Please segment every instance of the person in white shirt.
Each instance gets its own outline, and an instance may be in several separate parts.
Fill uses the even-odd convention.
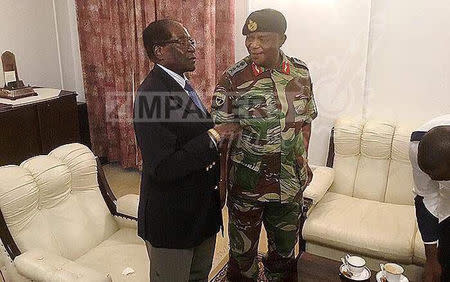
[[[416,215],[420,232],[425,245],[426,261],[424,272],[424,281],[450,281],[450,113],[436,118],[428,122],[412,133],[410,145],[410,158],[413,169],[413,174],[415,185],[414,190],[415,196]]]

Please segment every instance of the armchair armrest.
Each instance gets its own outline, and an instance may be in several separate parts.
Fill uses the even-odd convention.
[[[117,223],[122,227],[133,228],[137,228],[137,218],[139,199],[139,195],[133,194],[127,194],[117,199],[116,204],[116,209],[115,218]]]
[[[138,207],[139,199],[139,195],[133,194],[128,194],[123,196],[118,199],[116,204],[117,210],[118,215],[125,215],[137,219]]]
[[[32,249],[16,257],[14,261],[16,268],[20,274],[34,281],[78,281],[76,282],[85,281],[94,281],[103,282],[112,281],[109,274],[104,274],[58,255],[49,253],[38,249]]]
[[[328,167],[318,166],[310,166],[313,172],[313,177],[311,182],[306,188],[303,193],[303,195],[307,209],[317,204],[322,198],[328,190],[333,182],[334,178],[334,169]]]

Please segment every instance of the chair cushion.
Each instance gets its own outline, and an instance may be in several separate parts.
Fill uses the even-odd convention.
[[[327,246],[377,258],[382,258],[406,263],[410,263],[412,259],[415,236],[415,219],[413,206],[389,204],[376,201],[355,198],[337,193],[328,192],[312,210],[304,225],[303,236],[306,240]]]
[[[126,228],[122,228],[100,244],[76,260],[77,263],[84,265],[103,273],[111,275],[113,281],[148,281],[149,260],[144,241],[137,236],[136,229]],[[135,272],[126,276],[122,274],[123,270],[128,267],[132,268]]]

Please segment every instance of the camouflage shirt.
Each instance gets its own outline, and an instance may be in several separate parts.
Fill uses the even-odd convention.
[[[215,123],[239,122],[243,129],[241,138],[233,145],[231,157],[232,161],[231,179],[232,187],[230,193],[263,202],[286,202],[299,201],[303,190],[310,181],[312,174],[307,162],[306,141],[302,132],[303,126],[310,124],[317,115],[317,111],[313,95],[311,81],[308,69],[305,63],[297,59],[288,57],[282,53],[283,61],[277,69],[265,69],[254,64],[249,57],[244,58],[226,71],[222,76],[215,90],[212,102],[212,116]]]

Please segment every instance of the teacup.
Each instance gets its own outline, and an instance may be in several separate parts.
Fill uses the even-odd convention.
[[[389,282],[396,282],[400,281],[401,278],[404,271],[403,267],[397,264],[393,263],[387,263],[383,265],[382,264],[380,265],[384,271],[386,277]]]
[[[345,262],[346,260],[349,271],[353,273],[354,275],[358,275],[361,274],[365,267],[366,262],[365,261],[362,257],[350,255],[348,253],[345,257]]]

